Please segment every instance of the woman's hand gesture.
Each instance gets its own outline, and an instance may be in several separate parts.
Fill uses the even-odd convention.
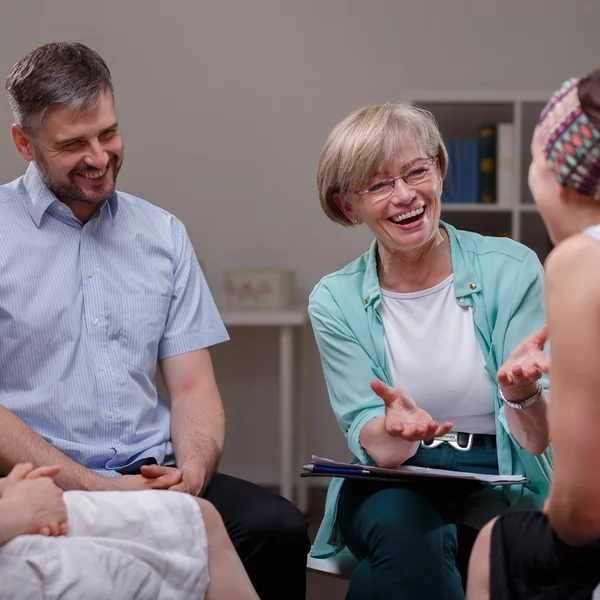
[[[440,424],[432,419],[431,415],[417,406],[412,398],[398,388],[391,387],[379,380],[372,380],[371,385],[372,390],[385,402],[385,427],[389,436],[402,438],[407,441],[427,441],[434,437],[440,437],[451,431],[453,423],[447,422]]]
[[[547,338],[547,326],[545,325],[536,332],[528,337],[512,351],[508,359],[500,368],[496,377],[504,398],[510,402],[518,402],[536,394],[537,384],[543,373],[548,373],[550,368],[550,361],[543,351]]]

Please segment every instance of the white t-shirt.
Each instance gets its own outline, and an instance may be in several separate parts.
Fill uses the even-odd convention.
[[[455,432],[495,434],[494,399],[495,389],[492,379],[484,368],[485,362],[477,337],[471,307],[461,307],[456,301],[452,275],[432,288],[416,292],[397,293],[382,289],[382,301],[379,309],[383,320],[385,335],[385,347],[393,384],[410,395],[419,407],[430,413],[433,419],[439,422],[451,421]]]

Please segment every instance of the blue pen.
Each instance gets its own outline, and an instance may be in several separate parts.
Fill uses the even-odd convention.
[[[334,467],[319,465],[307,465],[310,471],[317,473],[345,474],[369,474],[370,471],[363,469],[344,468],[338,467],[332,466]]]

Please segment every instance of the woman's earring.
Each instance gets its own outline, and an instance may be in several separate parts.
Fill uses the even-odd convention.
[[[354,220],[354,224],[358,225],[359,221],[356,217]]]

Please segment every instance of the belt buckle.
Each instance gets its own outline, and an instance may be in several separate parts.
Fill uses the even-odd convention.
[[[435,437],[427,441],[422,440],[420,445],[424,448],[429,449],[433,449],[445,443],[445,440],[441,437],[435,438]]]
[[[443,444],[446,443],[456,450],[462,452],[467,452],[471,450],[473,443],[473,434],[467,434],[467,442],[464,446],[459,443],[459,434],[454,432],[449,432],[443,436],[432,438],[429,442],[421,441],[421,447],[428,449],[432,449],[438,447]]]

